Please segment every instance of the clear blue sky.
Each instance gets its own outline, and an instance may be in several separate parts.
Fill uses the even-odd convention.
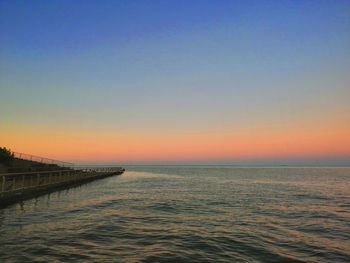
[[[303,134],[298,128],[313,121],[318,130],[334,125],[334,136],[343,136],[349,129],[350,18],[350,1],[263,1],[197,1],[0,1],[0,124],[11,147],[28,150],[23,144],[14,143],[30,133],[18,134],[18,138],[9,136],[12,130],[54,129],[65,126],[66,137],[71,132],[83,133],[87,130],[96,135],[106,132],[130,134],[141,140],[151,140],[159,134],[170,134],[170,140],[178,138],[184,134],[226,134],[236,130],[264,130],[268,129],[281,131],[296,130]],[[350,152],[329,150],[330,159],[348,160]],[[307,156],[313,158],[311,151],[319,153],[321,146],[311,145]],[[54,157],[63,157],[62,151],[56,149],[50,154]],[[170,154],[175,148],[170,147],[168,160],[182,160]],[[190,160],[201,160],[201,156],[194,151]],[[106,136],[117,145],[118,137]],[[225,149],[224,159],[230,158],[229,150]],[[318,140],[328,138],[325,130]],[[261,158],[253,152],[247,158]],[[232,136],[232,145],[241,138]],[[231,152],[232,160],[241,154]],[[297,150],[290,150],[294,159]],[[221,156],[218,152],[214,159],[219,160]],[[37,153],[46,154],[44,148]],[[291,144],[286,137],[283,143]],[[39,139],[28,137],[32,142]],[[335,142],[330,140],[329,149]],[[325,152],[322,158],[328,158]],[[344,144],[350,143],[345,139]]]

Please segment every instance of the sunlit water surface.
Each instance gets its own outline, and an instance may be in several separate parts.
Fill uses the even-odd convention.
[[[342,167],[272,167],[172,166],[152,167],[127,167],[128,171],[124,174],[95,181],[84,185],[23,202],[0,210],[0,262],[350,262],[350,168]]]

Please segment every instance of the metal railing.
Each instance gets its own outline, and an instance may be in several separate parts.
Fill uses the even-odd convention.
[[[5,194],[13,192],[27,190],[31,188],[43,187],[45,186],[58,184],[67,182],[80,180],[86,178],[96,176],[96,173],[86,173],[82,171],[76,170],[58,170],[56,171],[33,172],[27,173],[16,173],[0,174],[0,197]]]
[[[75,166],[74,169],[80,170],[88,172],[118,172],[123,171],[125,170],[121,167],[107,166],[85,166],[79,165],[81,166]]]
[[[15,158],[26,160],[37,162],[48,164],[52,164],[64,167],[72,167],[75,165],[72,163],[66,162],[57,160],[33,155],[22,153],[17,152],[13,152]]]
[[[47,187],[51,185],[55,185],[77,181],[90,178],[116,174],[122,173],[124,169],[117,167],[110,167],[103,170],[95,170],[91,169],[87,170],[72,170],[74,169],[47,171],[37,172],[15,173],[8,173],[0,174],[0,197],[6,196],[8,194],[19,192],[40,187]]]

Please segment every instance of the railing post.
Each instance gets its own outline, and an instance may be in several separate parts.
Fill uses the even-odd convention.
[[[16,180],[14,179],[16,179],[14,175],[13,177],[13,181],[12,190],[15,190],[15,186]]]
[[[38,187],[40,183],[39,179],[40,181],[40,173],[38,173],[37,176],[37,185]]]
[[[26,176],[22,175],[22,189],[26,188],[25,187],[25,177]]]
[[[4,192],[5,190],[5,188],[6,178],[4,174],[2,177],[2,187],[1,192]]]
[[[49,175],[49,184],[51,184],[52,176],[52,172],[50,172]]]

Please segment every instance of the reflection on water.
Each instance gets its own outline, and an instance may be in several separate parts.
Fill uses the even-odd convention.
[[[19,203],[0,210],[0,261],[19,262],[226,262],[350,262],[349,236],[350,210],[350,168],[317,168],[261,167],[257,168],[241,167],[168,166],[148,167],[129,167],[125,174],[96,181],[74,188],[53,193]]]

